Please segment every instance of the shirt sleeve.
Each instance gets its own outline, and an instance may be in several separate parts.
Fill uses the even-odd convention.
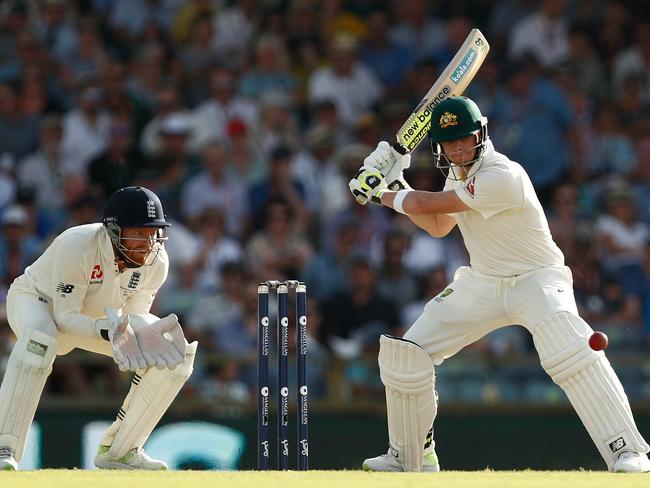
[[[162,248],[155,262],[151,267],[150,273],[142,287],[130,296],[128,298],[123,308],[123,312],[129,314],[142,314],[149,313],[155,297],[159,289],[165,281],[168,275],[169,263],[168,256],[164,248]]]
[[[455,189],[457,196],[470,208],[478,212],[486,219],[505,211],[520,207],[523,203],[524,192],[521,177],[512,171],[505,169],[492,167],[480,172],[467,180],[464,185]]]
[[[60,240],[55,246],[52,268],[54,290],[52,292],[54,320],[59,331],[72,335],[84,337],[99,337],[96,325],[96,320],[87,315],[81,313],[89,282],[88,270],[93,268],[86,263],[87,255],[81,247],[80,243],[72,238]]]

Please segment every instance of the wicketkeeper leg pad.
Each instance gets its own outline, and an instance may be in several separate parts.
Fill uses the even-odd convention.
[[[111,446],[109,452],[111,457],[120,459],[135,447],[142,447],[182,387],[189,378],[193,370],[193,364],[198,343],[194,342],[185,346],[185,362],[172,370],[151,368],[144,370],[139,370],[135,375],[129,392],[114,422],[104,435],[101,444]]]
[[[542,366],[551,377],[565,392],[610,470],[620,454],[626,451],[647,452],[649,447],[636,427],[627,397],[619,380],[603,351],[593,351],[587,343],[593,331],[589,325],[578,316],[565,312],[561,312],[552,315],[539,323],[533,331],[533,339],[541,361]]]
[[[15,452],[15,458],[19,463],[24,453],[26,439],[47,378],[52,370],[52,366],[57,352],[58,342],[56,338],[39,330],[32,330],[21,334],[9,357],[5,374],[0,389],[0,446],[12,448]]]
[[[437,404],[434,392],[434,370],[431,358],[420,346],[408,340],[382,335],[380,339],[379,364],[381,379],[385,387],[386,394],[389,440],[391,449],[403,466],[404,471],[422,471],[424,448],[437,411]]]

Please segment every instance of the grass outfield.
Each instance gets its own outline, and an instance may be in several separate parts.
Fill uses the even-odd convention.
[[[0,487],[28,488],[100,488],[109,487],[132,488],[185,488],[213,487],[242,488],[341,488],[345,487],[364,488],[404,488],[408,487],[421,488],[467,487],[476,488],[539,488],[545,487],[596,488],[627,488],[647,486],[650,481],[650,474],[619,474],[603,472],[575,471],[558,472],[528,471],[451,471],[439,473],[368,473],[360,471],[263,472],[249,471],[232,472],[198,471],[171,471],[158,473],[111,471],[57,470],[42,470],[19,472],[0,472]]]

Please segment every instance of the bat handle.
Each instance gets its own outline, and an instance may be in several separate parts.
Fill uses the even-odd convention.
[[[402,155],[406,155],[408,153],[408,149],[404,146],[398,142],[396,142],[392,144],[392,148],[400,154]]]

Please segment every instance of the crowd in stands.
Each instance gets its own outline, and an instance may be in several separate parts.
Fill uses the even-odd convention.
[[[489,119],[488,132],[497,149],[525,166],[539,194],[554,236],[572,270],[580,312],[592,326],[609,332],[612,352],[650,350],[650,17],[643,17],[644,3],[609,0],[475,0],[470,2],[410,0],[4,0],[0,5],[0,305],[9,286],[62,229],[99,220],[106,197],[126,185],[143,185],[157,193],[173,226],[169,230],[170,275],[153,308],[156,315],[178,314],[188,337],[199,339],[201,354],[191,393],[213,400],[249,401],[254,390],[257,347],[257,283],[269,279],[303,279],[309,287],[310,390],[317,398],[329,394],[326,376],[333,358],[344,361],[343,375],[348,394],[371,399],[384,395],[375,367],[378,334],[402,334],[419,315],[425,302],[444,289],[458,266],[469,262],[459,232],[434,240],[401,215],[374,205],[358,206],[349,193],[346,183],[379,140],[390,140],[474,27],[482,28],[491,45],[490,55],[467,92]],[[524,329],[512,328],[494,333],[472,348],[489,357],[531,357],[535,355]],[[93,391],[98,367],[66,363],[56,369],[49,391],[72,394]],[[416,190],[441,190],[444,182],[425,141],[414,153],[406,178]],[[650,378],[635,378],[630,399],[650,398]],[[0,360],[10,349],[12,334],[0,313]],[[115,373],[107,373],[106,389],[116,384]],[[518,375],[503,372],[515,385]]]

